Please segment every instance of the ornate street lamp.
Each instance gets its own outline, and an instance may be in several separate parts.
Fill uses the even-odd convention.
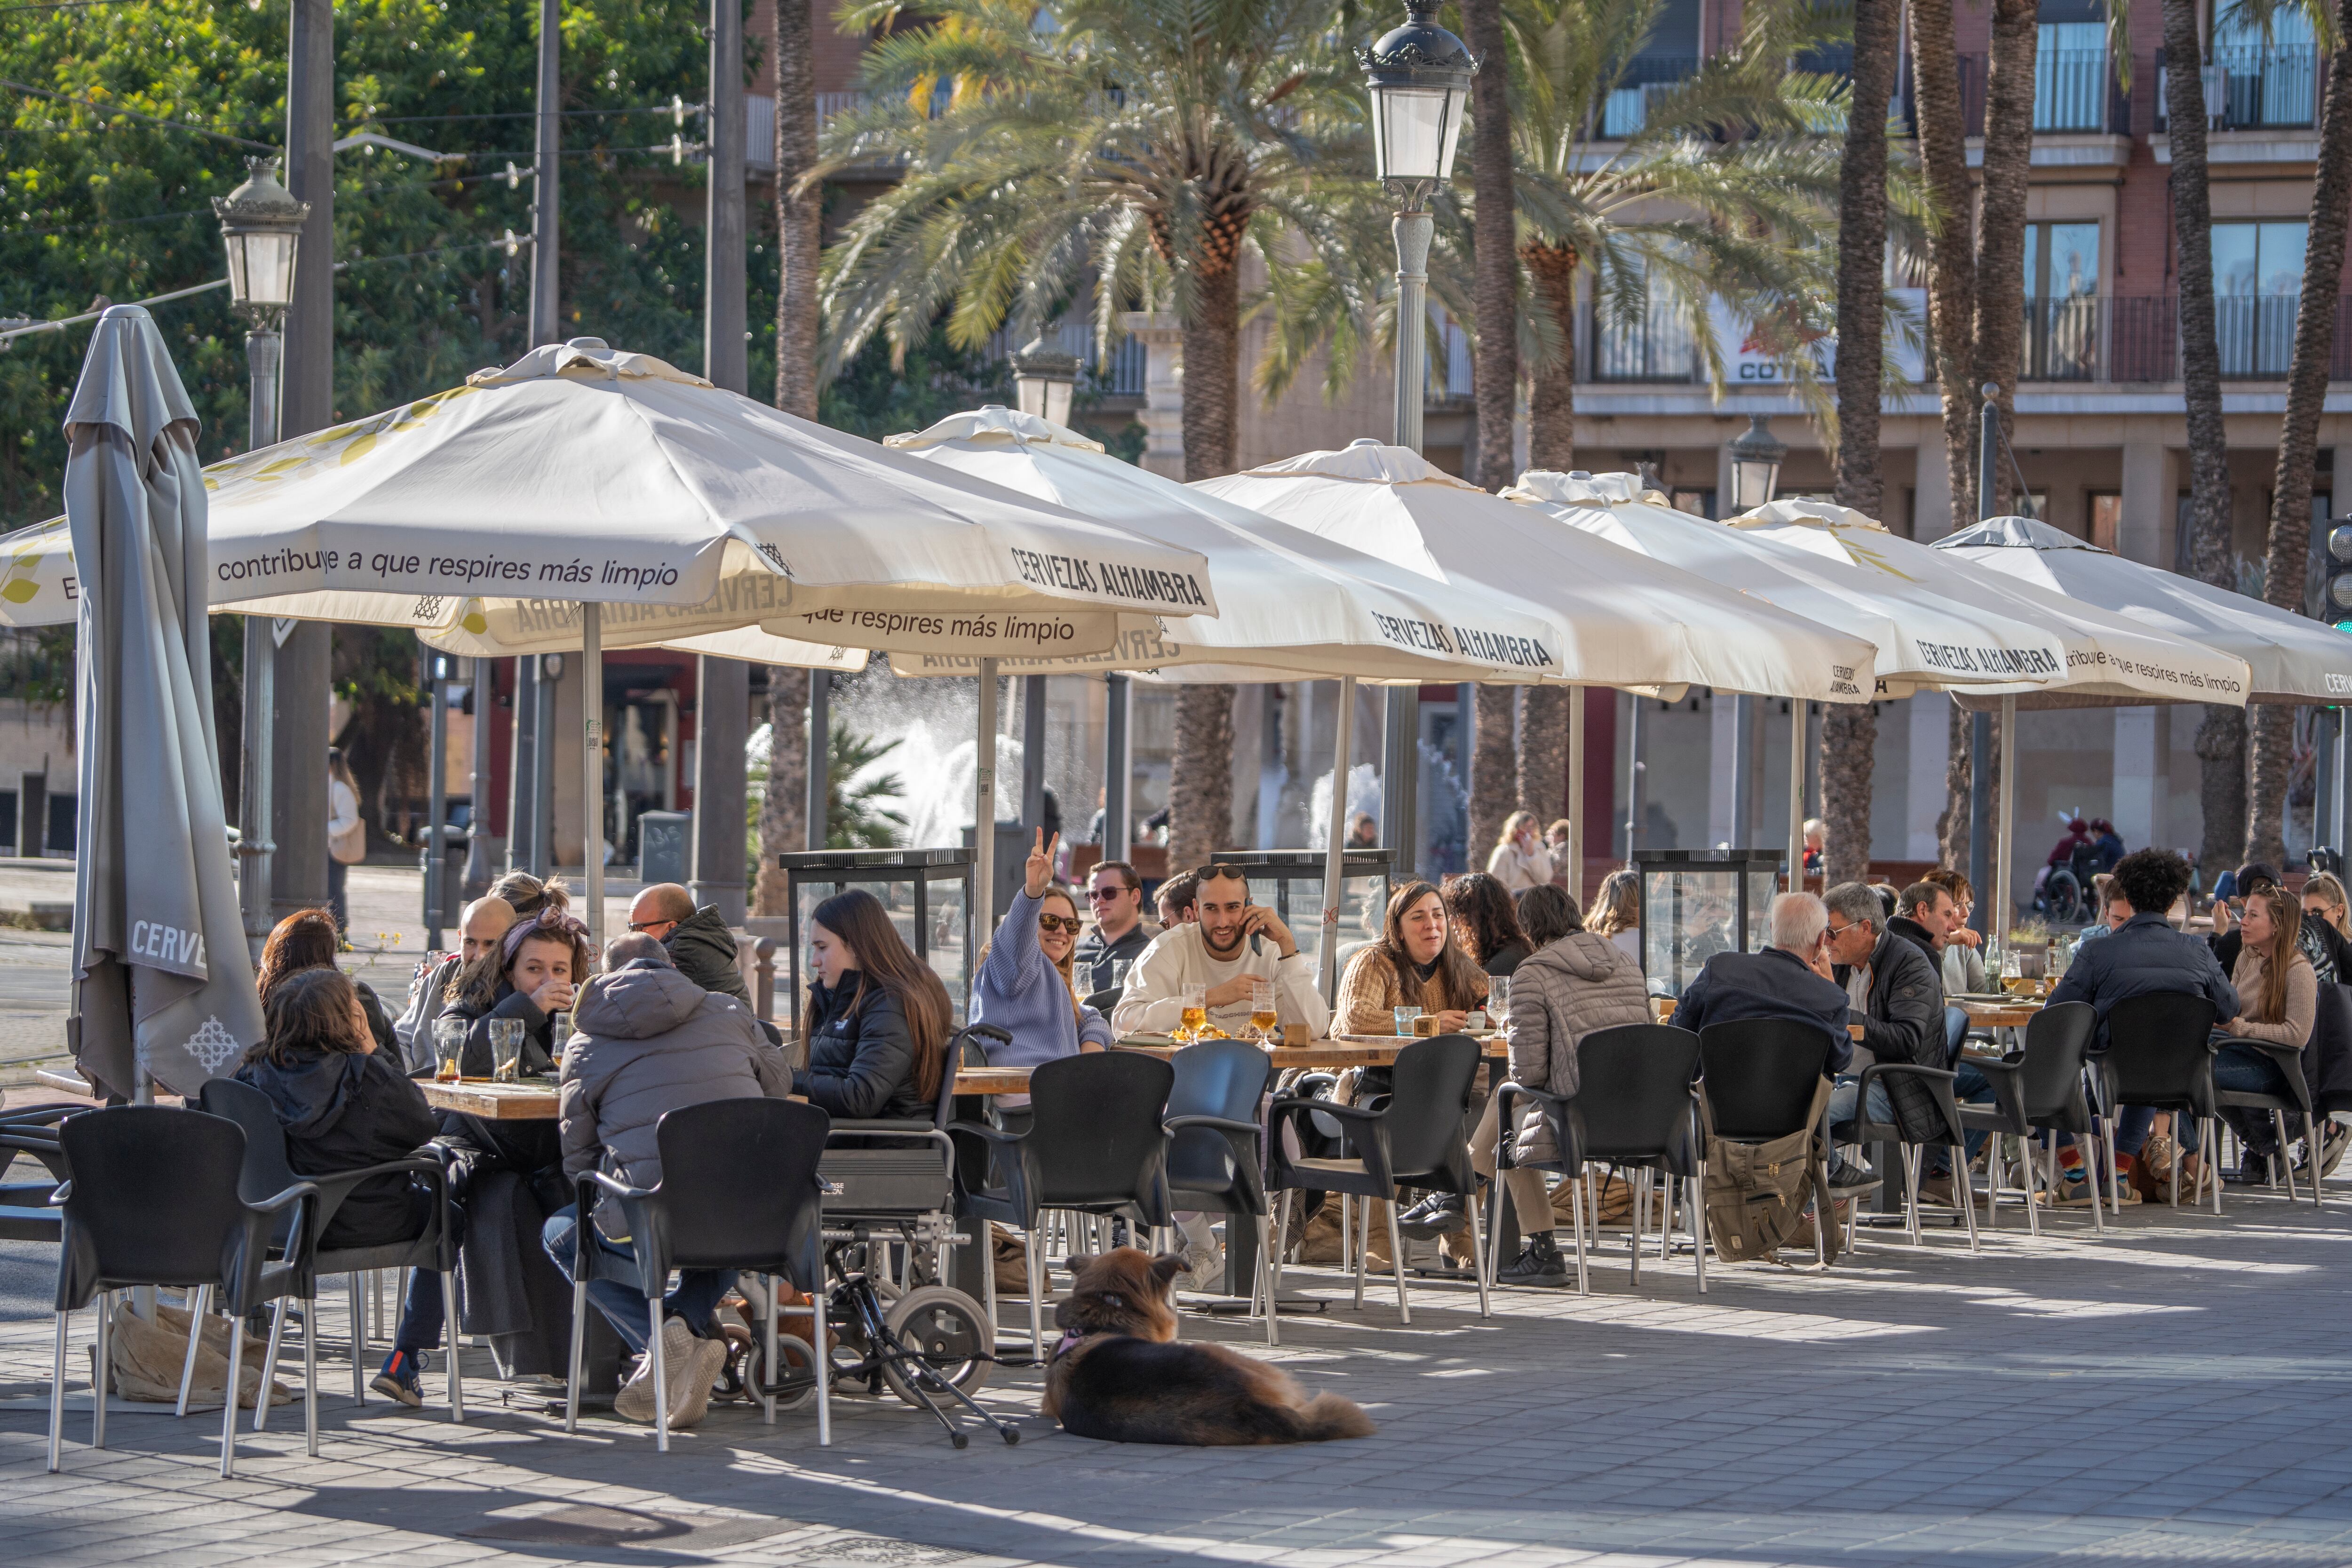
[[[1788,447],[1769,432],[1768,416],[1751,413],[1749,428],[1728,444],[1732,481],[1731,515],[1737,516],[1769,504],[1775,497],[1780,473]]]
[[[289,193],[276,177],[279,160],[272,155],[247,159],[248,178],[226,197],[214,198],[213,206],[221,222],[233,308],[251,323],[247,337],[250,390],[249,445],[256,450],[277,444],[278,430],[282,323],[293,295],[300,232],[310,207]],[[245,625],[243,749],[239,831],[240,895],[245,930],[257,956],[271,928],[271,768],[276,642],[271,617],[248,614]]]
[[[1080,364],[1076,357],[1049,347],[1041,333],[1011,357],[1018,407],[1023,412],[1058,425],[1067,426]]]

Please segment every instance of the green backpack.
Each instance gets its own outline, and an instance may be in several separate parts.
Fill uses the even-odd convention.
[[[1726,1141],[1716,1134],[1705,1095],[1701,1094],[1701,1114],[1706,1132],[1706,1171],[1702,1199],[1709,1232],[1718,1257],[1727,1261],[1769,1260],[1780,1248],[1811,1242],[1807,1201],[1817,1197],[1825,1221],[1822,1257],[1830,1261],[1838,1257],[1843,1236],[1831,1213],[1822,1142],[1817,1133],[1833,1085],[1824,1077],[1818,1085],[1803,1130],[1761,1144]]]

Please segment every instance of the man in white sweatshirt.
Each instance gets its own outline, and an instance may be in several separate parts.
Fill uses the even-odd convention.
[[[1180,1024],[1185,987],[1204,985],[1210,1021],[1236,1038],[1247,1038],[1254,980],[1273,980],[1281,1023],[1304,1023],[1316,1039],[1327,1034],[1331,1014],[1291,933],[1271,909],[1250,904],[1245,874],[1237,868],[1212,864],[1198,874],[1195,922],[1165,929],[1136,960],[1112,1021],[1119,1033],[1171,1031]]]

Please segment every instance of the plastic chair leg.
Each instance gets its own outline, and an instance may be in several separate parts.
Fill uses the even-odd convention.
[[[69,1312],[59,1312],[55,1314],[55,1336],[49,1426],[47,1437],[47,1471],[53,1474],[60,1469],[64,1394],[68,1353]],[[93,1392],[95,1396],[97,1385],[93,1377]]]
[[[200,1343],[202,1324],[209,1311],[211,1290],[210,1285],[199,1285],[192,1298],[188,1298],[189,1335],[174,1416],[184,1419],[188,1411],[194,1371]]]
[[[283,1329],[289,1303],[287,1298],[281,1297],[276,1303],[266,1349],[262,1375],[262,1387],[266,1390],[270,1387],[275,1378]],[[252,1428],[257,1434],[264,1431],[269,1402],[267,1397],[257,1398]]]
[[[2200,1161],[2200,1182],[2210,1181],[2212,1191],[2212,1213],[2218,1218],[2221,1212],[2221,1184],[2218,1169],[2214,1167],[2210,1160]],[[2202,1141],[2209,1150],[2218,1148],[2221,1124],[2219,1116],[2207,1119],[2209,1134]],[[2179,1162],[2176,1158],[2175,1168],[2177,1174]],[[2280,1156],[2284,1159],[2284,1149]]]
[[[1964,1142],[1950,1145],[1953,1179],[1958,1185],[1955,1195],[1962,1197],[1962,1208],[1965,1215],[1971,1254],[1980,1250],[1972,1192],[1968,1189],[1968,1164]]]
[[[1590,1186],[1580,1173],[1570,1173],[1566,1178],[1571,1188],[1571,1220],[1574,1232],[1578,1289],[1580,1295],[1590,1295],[1590,1291],[1585,1228],[1585,1203]]]
[[[236,1428],[240,1389],[244,1326],[242,1315],[231,1315],[231,1341],[224,1394],[224,1408],[219,1473],[223,1479],[232,1479],[234,1471]],[[266,1385],[257,1391],[257,1403],[266,1402],[268,1391]]]
[[[1274,1347],[1279,1344],[1278,1317],[1279,1312],[1276,1292],[1276,1260],[1269,1247],[1268,1220],[1265,1215],[1253,1216],[1258,1238],[1258,1260],[1254,1290],[1262,1291],[1267,1346]]]
[[[1698,1294],[1706,1293],[1705,1261],[1708,1243],[1703,1203],[1705,1168],[1703,1161],[1696,1166],[1697,1175],[1687,1179],[1687,1212],[1690,1216],[1694,1247],[1695,1274]]]
[[[1286,1189],[1279,1197],[1279,1216],[1276,1222],[1274,1253],[1269,1260],[1271,1272],[1268,1289],[1270,1303],[1278,1294],[1282,1286],[1294,1192]]]
[[[315,1296],[306,1302],[306,1313],[303,1333],[306,1440],[306,1454],[312,1458],[318,1457],[318,1373],[316,1358],[317,1340],[314,1326],[318,1321]]]
[[[1027,1291],[1032,1359],[1042,1366],[1045,1356],[1042,1337],[1043,1312],[1040,1274],[1043,1249],[1038,1231],[1032,1228],[1024,1232],[1024,1265]]]
[[[831,1364],[825,1343],[829,1329],[822,1299],[812,1294],[812,1361],[816,1381],[818,1438],[821,1448],[832,1446],[832,1425],[830,1402]]]
[[[572,1323],[566,1386],[564,1429],[567,1434],[575,1434],[579,1402],[579,1390],[583,1366],[585,1315],[588,1306],[583,1260],[575,1259],[574,1267],[582,1275],[573,1283]]]
[[[1924,1247],[1919,1213],[1919,1150],[1916,1145],[1898,1145],[1904,1170],[1910,1243],[1915,1247]]]
[[[666,1281],[657,1281],[647,1301],[650,1333],[648,1350],[654,1395],[657,1452],[667,1453],[668,1448],[666,1349],[663,1331],[665,1326],[662,1297],[659,1292]]]
[[[1391,1254],[1391,1264],[1396,1285],[1401,1324],[1409,1325],[1410,1316],[1402,1240],[1397,1218],[1396,1202],[1392,1199],[1386,1205],[1387,1227]],[[1370,1207],[1369,1201],[1365,1207],[1368,1237]]]
[[[1489,1280],[1485,1266],[1486,1251],[1481,1232],[1480,1205],[1474,1199],[1465,1205],[1472,1233],[1472,1261],[1477,1286],[1481,1318],[1491,1317],[1491,1310]],[[1499,1181],[1489,1185],[1499,1192]]]
[[[364,1309],[361,1273],[354,1272],[346,1276],[352,1342],[352,1396],[355,1404],[364,1405],[366,1397],[364,1322]]]
[[[460,1352],[461,1342],[453,1273],[442,1270],[437,1279],[443,1300],[447,1352],[446,1371],[446,1388],[451,1421],[461,1424],[465,1418]],[[420,1288],[422,1281],[412,1281],[412,1289]]]
[[[1631,1184],[1633,1188],[1632,1209],[1629,1215],[1629,1284],[1638,1290],[1641,1254],[1646,1230],[1650,1194],[1649,1172],[1645,1169],[1634,1173]]]
[[[1357,1231],[1355,1252],[1354,1309],[1360,1311],[1363,1306],[1367,1270],[1370,1199],[1355,1206]]]
[[[772,1383],[781,1380],[780,1353],[778,1345],[779,1311],[781,1293],[774,1275],[761,1275],[760,1281],[765,1293],[762,1314],[763,1361],[766,1381]],[[761,1396],[763,1425],[773,1426],[775,1417],[774,1396],[763,1390]],[[821,1343],[824,1337],[823,1325],[818,1323],[813,1335],[814,1343]],[[822,1369],[813,1364],[813,1370],[822,1377]]]
[[[111,1319],[115,1298],[111,1292],[101,1292],[99,1298],[99,1318],[97,1327],[96,1372],[93,1383],[93,1447],[102,1451],[105,1448],[108,1396],[111,1379]]]

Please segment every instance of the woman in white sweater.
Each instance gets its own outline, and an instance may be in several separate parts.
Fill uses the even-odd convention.
[[[1485,870],[1501,882],[1507,892],[1516,894],[1530,887],[1549,884],[1553,876],[1552,857],[1543,845],[1537,817],[1528,810],[1517,810],[1506,819],[1500,836],[1490,855]]]

